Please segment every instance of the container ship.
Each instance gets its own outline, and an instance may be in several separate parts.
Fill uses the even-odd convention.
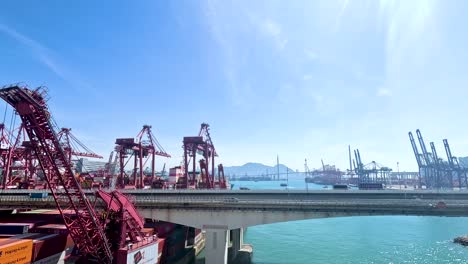
[[[307,165],[307,161],[305,165],[306,169],[305,183],[311,183],[323,185],[332,185],[341,183],[344,172],[343,172],[338,169],[337,169],[335,165],[324,164],[323,159],[322,162],[322,169],[320,169],[309,171]]]

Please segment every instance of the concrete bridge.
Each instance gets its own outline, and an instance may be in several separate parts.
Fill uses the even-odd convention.
[[[319,218],[353,216],[378,215],[454,216],[468,216],[468,191],[331,191],[242,191],[158,190],[130,190],[126,192],[135,198],[135,204],[143,217],[171,222],[202,229],[206,231],[206,263],[227,263],[227,242],[231,239],[238,250],[242,244],[242,229],[250,226],[280,222]],[[37,189],[26,191],[8,191],[0,192],[0,208],[56,208],[52,198],[32,199],[27,196],[30,192],[37,192]],[[234,238],[229,238],[230,233]]]

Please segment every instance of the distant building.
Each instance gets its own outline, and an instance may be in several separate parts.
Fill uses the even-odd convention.
[[[77,172],[82,173],[96,172],[97,171],[104,170],[106,167],[107,162],[101,161],[97,161],[89,160],[85,158],[81,158],[78,160],[73,160]]]

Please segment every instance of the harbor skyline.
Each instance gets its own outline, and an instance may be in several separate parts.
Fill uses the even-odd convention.
[[[74,133],[105,158],[114,146],[114,138],[136,136],[141,125],[150,124],[159,140],[173,158],[156,162],[160,168],[166,162],[170,166],[179,165],[181,158],[181,138],[185,135],[196,134],[199,123],[208,122],[216,135],[214,139],[223,163],[236,166],[249,162],[273,163],[275,154],[279,154],[283,163],[300,170],[303,166],[303,160],[318,161],[322,158],[340,168],[348,168],[347,145],[360,149],[365,161],[374,160],[394,169],[398,161],[401,170],[414,171],[418,169],[406,133],[418,128],[440,148],[442,139],[449,138],[455,156],[465,157],[468,146],[459,117],[468,114],[462,101],[467,94],[468,79],[464,73],[467,40],[460,25],[468,6],[463,2],[424,1],[377,2],[335,1],[318,3],[298,2],[287,5],[288,14],[283,14],[286,3],[277,2],[265,8],[262,3],[203,1],[195,3],[148,2],[111,5],[107,2],[98,3],[90,10],[85,3],[75,3],[70,6],[60,3],[32,3],[28,10],[15,3],[5,3],[0,13],[0,53],[4,63],[0,67],[0,81],[5,84],[24,82],[32,87],[47,85],[51,95],[50,106],[59,124],[72,128]],[[40,20],[35,19],[37,9],[42,15]]]

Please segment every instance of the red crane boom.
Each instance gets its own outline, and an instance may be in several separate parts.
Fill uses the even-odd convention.
[[[96,158],[102,159],[103,157],[102,156],[95,153],[87,147],[74,136],[71,132],[71,128],[62,128],[60,132],[57,133],[58,139],[61,144],[63,149],[66,153],[70,161],[72,156],[76,156]]]
[[[74,176],[72,171],[70,162],[61,145],[56,133],[50,120],[50,115],[44,98],[46,94],[44,90],[40,88],[33,90],[16,86],[0,89],[0,97],[13,107],[21,118],[22,122],[37,156],[40,166],[44,172],[46,180],[49,186],[57,207],[60,212],[71,237],[81,253],[95,259],[100,263],[112,263],[113,256],[110,245],[103,228],[91,204],[81,189],[80,185]]]

